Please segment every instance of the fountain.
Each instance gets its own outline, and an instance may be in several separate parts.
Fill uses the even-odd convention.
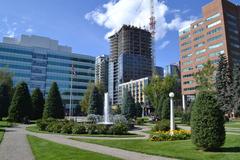
[[[109,98],[108,93],[105,93],[104,96],[104,121],[102,122],[97,123],[100,124],[111,125],[114,123],[110,122],[109,115]]]

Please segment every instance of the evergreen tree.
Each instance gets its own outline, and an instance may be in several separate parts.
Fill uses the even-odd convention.
[[[170,99],[171,98],[167,97],[165,99],[164,97],[162,108],[162,114],[161,119],[165,119],[170,120]]]
[[[30,96],[27,84],[24,82],[20,82],[16,87],[16,89],[10,105],[8,118],[13,121],[17,122],[21,122],[25,119],[29,119],[31,117],[32,111],[32,107],[31,96]]]
[[[43,114],[43,118],[52,118],[63,119],[65,115],[64,108],[62,101],[62,99],[59,91],[58,86],[56,82],[53,82],[49,91],[47,99],[45,105]]]
[[[42,93],[40,89],[38,88],[36,88],[32,93],[32,102],[33,110],[32,119],[34,119],[34,120],[42,118],[44,106],[44,98]]]
[[[201,92],[202,91],[215,91],[214,80],[214,75],[215,67],[212,65],[210,60],[209,59],[205,65],[204,63],[204,68],[203,66],[202,70],[198,71],[194,76],[195,79],[197,84],[198,84],[197,89],[197,90]]]
[[[97,111],[97,115],[103,115],[104,109],[104,90],[105,92],[104,85],[101,83],[100,83],[96,84],[96,85],[98,92],[98,102]]]
[[[236,116],[240,116],[240,67],[239,65],[235,65],[237,66],[234,66],[233,75],[233,90],[234,94],[233,99],[234,108],[234,112]]]
[[[7,116],[8,115],[8,111],[11,101],[11,96],[9,92],[9,88],[8,88],[7,84],[3,83],[1,84],[0,85],[0,120],[2,120],[2,118]]]
[[[136,115],[137,117],[141,117],[142,115],[142,107],[140,103],[138,101],[135,105],[136,111]]]
[[[81,111],[82,112],[86,114],[86,112],[87,114],[89,109],[88,108],[90,104],[89,105],[90,100],[90,96],[92,92],[94,85],[93,83],[89,83],[86,91],[85,91],[83,99],[80,101]]]
[[[191,120],[192,136],[191,134],[192,141],[196,146],[204,150],[213,150],[217,149],[224,144],[225,138],[225,133],[224,122],[223,113],[219,108],[215,94],[208,92],[200,92],[197,96],[192,109]]]
[[[227,61],[225,56],[224,55],[220,55],[220,60],[218,66],[216,77],[216,88],[218,100],[218,104],[221,109],[224,113],[229,113],[231,112],[233,108],[232,99],[233,96],[232,91],[232,81],[231,72]]]
[[[97,109],[99,104],[98,99],[99,93],[98,95],[98,90],[96,86],[94,86],[89,98],[89,101],[88,114],[97,114]]]
[[[123,116],[124,114],[127,119],[134,118],[136,117],[136,109],[134,100],[131,94],[131,93],[126,90],[125,89],[123,96],[122,112]]]

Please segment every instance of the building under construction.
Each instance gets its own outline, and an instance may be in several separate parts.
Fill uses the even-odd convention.
[[[152,42],[151,34],[149,31],[135,27],[126,25],[123,26],[117,33],[110,37],[109,36],[110,42],[111,52],[109,64],[109,80],[108,89],[110,101],[112,105],[118,104],[118,85],[122,83],[129,82],[130,80],[134,80],[139,79],[144,77],[148,77],[152,75],[152,51],[151,40]]]

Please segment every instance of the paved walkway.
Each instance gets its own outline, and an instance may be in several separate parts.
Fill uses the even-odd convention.
[[[3,140],[0,145],[0,159],[3,160],[34,160],[34,156],[33,155],[29,144],[26,137],[26,133],[23,127],[24,126],[14,126],[10,128],[5,128],[5,133],[3,139]]]
[[[100,145],[82,142],[69,139],[68,140],[68,136],[60,135],[46,134],[30,132],[27,131],[27,134],[31,135],[44,139],[58,143],[67,145],[81,149],[95,152],[116,157],[127,160],[171,160],[173,159],[157,156],[153,156],[135,152],[125,150],[114,148],[109,147]]]

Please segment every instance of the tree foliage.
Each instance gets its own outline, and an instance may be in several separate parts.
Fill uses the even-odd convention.
[[[32,119],[34,119],[34,120],[42,118],[44,106],[44,98],[42,93],[40,89],[39,88],[35,88],[37,89],[33,90],[32,95],[32,104],[33,108]]]
[[[1,68],[0,71],[0,84],[4,83],[5,84],[9,87],[8,88],[9,92],[11,92],[13,87],[12,75],[13,77],[12,73],[9,72],[7,68]]]
[[[225,138],[225,133],[224,122],[223,113],[220,109],[217,102],[217,99],[214,93],[206,92],[200,92],[197,96],[192,109],[191,120],[192,136],[192,142],[198,147],[204,150],[213,150],[217,149],[224,144]]]
[[[122,113],[127,119],[134,118],[135,118],[137,114],[136,109],[135,103],[134,99],[129,91],[125,90],[124,89],[123,98],[122,109]]]
[[[216,89],[217,93],[218,101],[217,100],[219,106],[224,113],[231,113],[233,108],[232,97],[233,97],[232,84],[232,78],[230,68],[225,56],[221,54],[220,59],[218,66],[216,77]]]
[[[2,118],[7,116],[8,115],[8,111],[11,101],[11,96],[9,90],[8,85],[4,83],[1,83],[0,86],[0,120],[2,120]]]
[[[234,94],[233,98],[233,102],[234,112],[236,116],[240,116],[240,67],[239,65],[235,65],[237,66],[234,66],[233,73],[233,94]]]
[[[170,120],[170,98],[169,97],[165,97],[163,101],[161,114],[161,118],[164,119]]]
[[[170,92],[174,92],[175,94],[175,98],[173,99],[179,99],[181,98],[180,93],[180,82],[179,82],[177,77],[175,76],[169,76],[169,75],[162,79],[157,76],[152,77],[150,84],[144,89],[144,93],[146,94],[147,98],[155,110],[155,115],[162,119],[162,111],[164,102],[167,97],[168,99],[168,96]],[[166,105],[166,102],[165,103]]]
[[[53,82],[49,91],[47,99],[45,105],[43,114],[43,118],[52,118],[63,119],[65,115],[64,108],[62,101],[62,99],[59,91],[58,86],[56,82]]]
[[[210,60],[209,59],[205,65],[204,63],[202,70],[200,70],[195,74],[194,75],[195,81],[196,79],[197,86],[197,90],[201,92],[202,91],[215,91],[214,80],[214,71],[216,70],[215,68],[212,64]]]
[[[94,86],[91,92],[89,99],[89,101],[88,114],[92,114],[103,115],[103,95],[104,97],[103,92],[105,90],[100,90],[100,88],[96,86]]]
[[[32,111],[32,107],[31,96],[30,96],[27,84],[24,82],[20,82],[16,87],[16,89],[10,105],[8,118],[13,121],[17,122],[21,122],[25,119],[29,119],[31,117]]]

